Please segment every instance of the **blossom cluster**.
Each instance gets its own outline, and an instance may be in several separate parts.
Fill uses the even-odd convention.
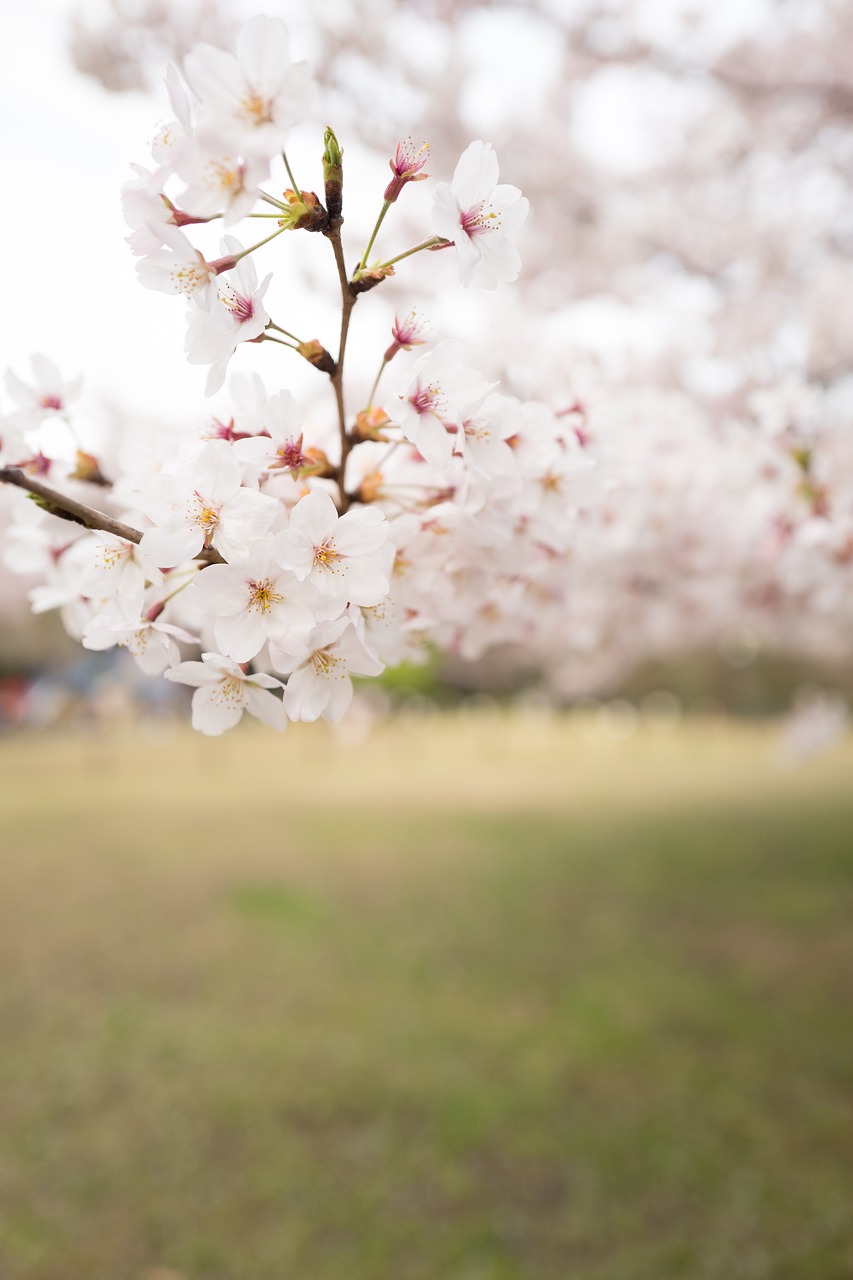
[[[152,149],[153,167],[137,166],[122,195],[141,284],[183,297],[187,312],[186,353],[190,362],[209,365],[207,394],[219,390],[238,344],[272,342],[290,347],[330,379],[336,431],[310,418],[285,386],[269,390],[259,375],[231,374],[232,412],[180,440],[113,440],[99,456],[81,448],[72,410],[78,389],[45,357],[34,358],[31,382],[11,373],[6,384],[17,407],[0,421],[0,478],[37,496],[10,534],[5,563],[44,576],[30,594],[34,610],[60,608],[66,628],[90,650],[124,647],[145,673],[193,686],[193,725],[205,733],[221,733],[248,711],[281,731],[288,720],[340,719],[353,699],[352,675],[369,677],[434,645],[470,657],[495,644],[522,643],[536,629],[535,608],[548,606],[553,562],[568,553],[573,521],[594,484],[595,468],[575,419],[536,401],[522,403],[469,366],[462,345],[449,339],[428,343],[426,325],[414,307],[381,340],[379,368],[368,403],[347,410],[343,369],[349,314],[361,295],[377,287],[416,252],[455,253],[461,284],[491,289],[516,278],[521,264],[516,243],[528,206],[518,189],[499,182],[498,161],[490,144],[475,140],[461,155],[450,182],[436,184],[431,237],[388,260],[370,257],[382,220],[409,183],[424,180],[429,148],[399,143],[374,233],[351,274],[346,272],[341,235],[343,152],[332,130],[325,130],[322,198],[295,185],[284,147],[289,130],[310,106],[315,87],[304,65],[290,61],[287,31],[278,19],[256,18],[242,32],[235,53],[198,45],[166,79],[175,119],[161,130]],[[284,233],[318,233],[332,243],[342,302],[342,337],[335,357],[317,339],[301,340],[272,321],[264,303],[272,272],[260,279],[252,257]],[[205,257],[192,241],[191,228],[215,219],[227,227],[217,258]],[[231,229],[250,217],[271,219],[273,231],[248,247]],[[290,184],[282,190],[271,171],[281,158]],[[401,376],[377,396],[392,360]]]
[[[373,180],[388,217],[351,274],[360,289],[384,285],[354,316],[359,342],[379,310],[399,305],[401,319],[377,349],[394,362],[367,399],[373,356],[348,353],[346,500],[337,475],[344,451],[333,422],[301,389],[324,381],[301,365],[299,426],[281,458],[297,488],[326,490],[338,507],[370,505],[385,512],[395,549],[389,599],[406,601],[400,627],[409,653],[424,639],[447,654],[486,660],[460,673],[468,682],[522,669],[559,694],[606,693],[640,663],[716,650],[736,664],[768,648],[847,666],[853,625],[853,361],[844,301],[850,280],[850,113],[839,89],[851,43],[835,3],[817,0],[805,29],[797,12],[709,11],[700,24],[659,23],[655,3],[613,0],[605,42],[594,10],[534,0],[523,11],[500,10],[481,39],[482,4],[459,0],[448,28],[429,13],[353,0],[346,6],[304,6],[288,15],[295,42],[301,30],[347,114],[348,193],[370,151],[389,145],[390,171]],[[161,41],[185,69],[167,76],[174,116],[124,194],[141,274],[176,255],[156,229],[164,222],[187,272],[209,272],[207,288],[184,294],[189,358],[207,366],[212,389],[231,365],[255,369],[262,343],[278,339],[323,362],[322,350],[274,328],[267,318],[302,333],[291,303],[319,284],[316,262],[323,212],[283,169],[243,106],[252,105],[261,27],[230,54],[182,61],[191,40],[174,6],[158,18]],[[506,438],[514,469],[501,476],[477,474],[474,441],[428,413],[431,377],[406,388],[424,333],[406,318],[409,269],[424,257],[384,262],[372,247],[402,234],[407,245],[432,231],[442,245],[417,276],[417,310],[432,317],[436,348],[444,331],[465,339],[464,365],[545,406],[517,408],[518,434]],[[525,234],[523,272],[515,289],[483,294],[491,245],[513,270],[514,239],[486,238],[497,221],[470,205],[463,184],[496,160],[480,143],[440,196],[439,183],[488,118],[500,132],[501,163],[536,205],[536,232]],[[4,425],[10,461],[30,458],[29,474],[57,484],[69,472],[92,476],[92,465],[57,453],[60,384],[41,367],[34,389],[12,375]],[[98,448],[83,434],[107,478],[159,468],[190,445],[155,445],[159,426],[151,421]],[[448,52],[428,67],[430,149],[407,137],[414,97],[405,88],[409,51],[441,40]],[[206,433],[222,439],[273,428],[254,425],[262,395],[238,379]],[[105,67],[119,43],[159,79],[144,23],[127,42],[124,11],[102,41]],[[208,202],[194,184],[203,136],[233,162],[219,167],[225,190]],[[278,240],[230,265],[242,250],[286,219],[303,226],[285,271],[279,269]],[[558,442],[559,484],[543,448],[538,479],[524,459],[537,413]],[[90,480],[66,485],[83,501],[146,526],[148,519]],[[218,40],[240,20],[233,6],[212,0],[204,6],[208,34]],[[7,557],[36,563],[21,528],[12,533]],[[468,253],[473,263],[470,290],[447,288]],[[63,544],[74,529],[32,509],[26,518],[54,525]],[[13,420],[29,413],[25,446],[12,447]],[[504,67],[512,69],[518,93],[495,94]],[[185,592],[168,603],[165,616],[179,625]],[[434,537],[405,542],[415,518]],[[267,32],[281,68],[281,30]],[[238,314],[251,302],[256,338]],[[227,108],[222,76],[240,92]],[[354,199],[347,208],[347,238],[357,222]],[[332,215],[332,183],[319,193]],[[284,374],[294,353],[276,350]],[[262,369],[271,392],[283,381]],[[397,405],[397,427],[382,425]],[[250,218],[233,212],[240,197]]]

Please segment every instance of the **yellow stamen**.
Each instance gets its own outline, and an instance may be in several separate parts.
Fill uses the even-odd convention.
[[[335,548],[334,543],[331,539],[327,539],[324,543],[314,548],[314,567],[328,567],[341,558],[340,555]]]
[[[270,581],[267,579],[259,583],[255,582],[250,582],[250,607],[264,613],[269,613],[271,606],[284,601],[284,597],[280,594],[275,592]]]
[[[259,93],[250,93],[240,101],[240,105],[246,115],[250,118],[250,122],[256,125],[271,122],[270,104]]]

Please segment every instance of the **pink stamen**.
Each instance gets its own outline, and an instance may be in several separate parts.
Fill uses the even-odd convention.
[[[420,388],[409,397],[409,401],[418,414],[424,414],[434,412],[438,399],[438,397],[433,387]]]
[[[481,233],[483,229],[480,219],[481,206],[478,205],[473,209],[463,212],[461,216],[461,225],[463,230],[469,237],[473,237]]]
[[[270,469],[289,469],[295,472],[302,468],[311,464],[311,459],[302,452],[303,435],[301,433],[297,440],[289,440],[277,449],[277,461],[270,465]]]
[[[225,304],[231,313],[237,318],[240,323],[245,323],[252,319],[254,314],[254,305],[251,297],[245,297],[236,293],[232,293],[229,299],[225,300]]]

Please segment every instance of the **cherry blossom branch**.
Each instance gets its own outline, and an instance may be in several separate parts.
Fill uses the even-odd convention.
[[[28,476],[18,468],[0,467],[0,481],[25,490],[41,500],[40,504],[48,513],[81,525],[88,529],[103,531],[138,545],[142,539],[142,532],[113,518],[107,514],[80,502]],[[206,548],[193,558],[208,563],[226,563],[221,555],[213,548]]]

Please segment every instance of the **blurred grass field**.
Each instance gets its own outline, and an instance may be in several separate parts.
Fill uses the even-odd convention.
[[[293,726],[284,739],[250,729],[211,742],[189,732],[10,738],[0,741],[0,1277],[4,1280],[847,1280],[853,1273],[853,742],[797,770],[780,767],[770,729],[708,721],[610,738],[590,722],[481,715],[378,727],[363,742],[344,744],[321,726]]]

